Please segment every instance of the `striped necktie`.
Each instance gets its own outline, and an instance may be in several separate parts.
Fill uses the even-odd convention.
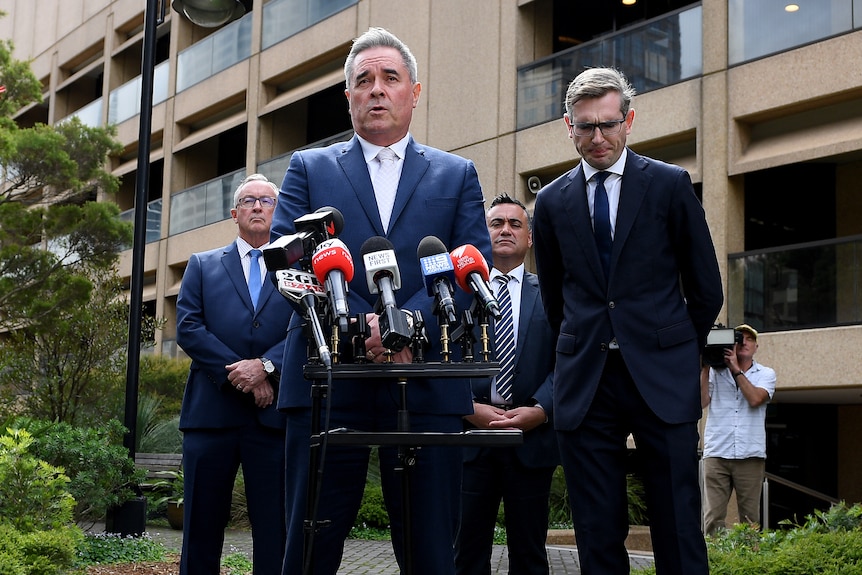
[[[497,296],[502,318],[495,323],[495,340],[496,358],[501,367],[496,379],[496,390],[506,403],[511,403],[512,395],[512,382],[514,369],[515,349],[515,336],[513,326],[513,316],[511,298],[508,287],[508,283],[511,277],[507,275],[501,275],[495,279],[501,282]]]

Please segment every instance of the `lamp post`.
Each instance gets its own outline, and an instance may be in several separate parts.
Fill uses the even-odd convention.
[[[134,215],[129,321],[125,399],[124,424],[128,431],[124,437],[124,445],[133,461],[136,453],[137,418],[143,299],[144,265],[146,246],[147,202],[149,187],[153,92],[154,86],[157,27],[164,19],[168,0],[146,0],[143,34],[143,45],[141,83],[141,93]],[[240,17],[246,12],[246,5],[250,8],[251,0],[174,0],[173,8],[195,24],[206,27],[217,27]],[[145,502],[138,498],[114,510],[112,531],[127,535],[139,535],[144,531],[146,512]]]

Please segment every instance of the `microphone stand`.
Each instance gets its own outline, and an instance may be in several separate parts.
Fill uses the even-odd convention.
[[[499,373],[499,362],[450,362],[447,355],[443,362],[385,363],[364,363],[364,353],[354,356],[358,363],[351,364],[340,363],[327,370],[320,364],[308,363],[303,370],[305,378],[313,381],[312,413],[310,446],[311,447],[306,528],[306,564],[313,564],[313,530],[319,525],[325,525],[330,522],[311,520],[313,509],[311,502],[322,478],[316,473],[319,462],[319,449],[327,443],[345,446],[398,446],[398,463],[394,471],[401,474],[402,534],[404,545],[404,575],[413,575],[412,559],[413,539],[409,470],[417,464],[416,451],[423,446],[515,446],[523,443],[523,433],[519,430],[469,430],[455,433],[443,432],[411,432],[407,396],[408,381],[412,378],[465,378],[490,377]],[[382,379],[396,380],[399,394],[396,431],[380,432],[366,432],[342,428],[320,431],[321,398],[326,396],[326,385],[319,382],[335,379]],[[414,318],[414,350],[424,347],[424,322],[420,316]],[[448,351],[448,328],[444,346]],[[441,328],[449,324],[445,319],[441,323]]]

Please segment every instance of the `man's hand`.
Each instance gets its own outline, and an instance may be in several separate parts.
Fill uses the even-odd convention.
[[[503,409],[489,405],[474,402],[474,414],[463,418],[479,429],[519,429],[525,432],[529,431],[544,423],[547,419],[545,412],[541,407],[518,407],[507,411]]]
[[[262,362],[258,358],[253,359],[245,359],[225,366],[228,371],[228,382],[238,390],[247,393],[253,392],[256,388],[266,383],[268,384],[267,375],[264,370]]]
[[[255,403],[259,408],[265,408],[272,404],[275,396],[273,386],[266,378],[263,383],[253,388]]]
[[[368,326],[371,331],[371,336],[366,339],[366,348],[367,352],[366,359],[371,362],[378,363],[383,363],[387,361],[386,349],[382,346],[379,324],[379,315],[372,313],[366,314],[366,319]],[[405,346],[401,351],[393,354],[392,359],[392,363],[412,363],[412,351],[409,346]]]

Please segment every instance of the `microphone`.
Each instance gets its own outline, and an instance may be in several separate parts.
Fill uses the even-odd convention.
[[[316,246],[327,239],[337,237],[343,229],[344,221],[342,213],[336,208],[327,206],[320,208],[313,213],[302,216],[294,220],[294,226],[296,233],[282,236],[271,243],[267,249],[263,250],[264,259],[267,269],[271,271],[290,268],[294,264],[313,252]]]
[[[457,320],[452,292],[452,283],[455,279],[453,262],[443,242],[435,236],[426,236],[419,244],[417,251],[421,270],[428,295],[435,297],[438,314],[447,318],[449,323],[453,325]]]
[[[401,277],[392,243],[384,237],[374,236],[365,241],[361,248],[361,253],[366,272],[366,280],[370,294],[381,294],[375,312],[380,316],[379,323],[382,345],[387,348],[398,352],[410,342],[412,335],[405,312],[397,308],[394,291],[401,288]]]
[[[322,242],[318,245],[311,258],[312,268],[318,280],[324,284],[329,295],[330,313],[333,320],[337,321],[341,332],[346,333],[349,327],[349,311],[347,299],[348,288],[346,284],[353,279],[354,271],[354,264],[350,253],[346,245],[340,239],[330,239]]]
[[[465,244],[452,251],[451,256],[455,270],[455,276],[458,286],[467,293],[473,293],[478,303],[485,312],[496,319],[500,319],[502,316],[498,302],[489,284],[489,268],[481,252],[474,246],[470,244]]]
[[[317,302],[321,299],[326,299],[326,292],[315,276],[303,271],[292,269],[283,269],[274,272],[277,289],[282,295],[294,303],[300,305],[305,313],[306,319],[309,323],[314,341],[318,351],[318,357],[327,368],[331,368],[332,363],[330,351],[317,315]]]

